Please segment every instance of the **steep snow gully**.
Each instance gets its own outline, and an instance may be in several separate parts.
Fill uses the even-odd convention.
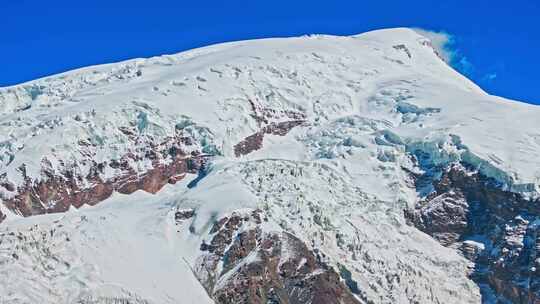
[[[0,303],[404,303],[540,303],[540,108],[488,95],[445,63],[427,38],[409,29],[397,28],[344,37],[320,35],[227,43],[176,54],[85,68],[0,90]]]

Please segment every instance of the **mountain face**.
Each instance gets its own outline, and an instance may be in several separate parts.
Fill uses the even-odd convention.
[[[409,29],[389,29],[349,37],[315,36],[226,43],[177,54],[81,69],[0,90],[0,303],[341,303],[540,303],[540,108],[488,95],[448,66],[426,38]]]

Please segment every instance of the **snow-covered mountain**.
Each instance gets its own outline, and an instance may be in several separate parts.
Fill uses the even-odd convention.
[[[376,31],[349,37],[319,35],[226,43],[172,55],[85,68],[0,90],[0,298],[0,303],[479,303],[540,303],[540,107],[491,96],[448,66],[426,38],[409,28]]]

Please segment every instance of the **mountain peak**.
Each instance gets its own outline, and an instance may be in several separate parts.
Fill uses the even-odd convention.
[[[0,89],[0,227],[6,227],[5,242],[0,242],[0,262],[13,285],[0,284],[0,294],[8,294],[18,301],[58,303],[69,299],[85,303],[118,298],[137,303],[162,303],[192,301],[227,303],[228,299],[248,303],[276,301],[310,303],[320,297],[325,303],[410,302],[479,303],[480,289],[469,277],[471,264],[493,270],[477,276],[486,282],[512,277],[503,287],[492,283],[491,291],[508,298],[520,298],[513,291],[534,296],[539,291],[518,289],[523,270],[514,252],[534,250],[510,242],[515,238],[524,239],[536,217],[540,185],[540,136],[537,131],[540,108],[492,97],[447,65],[425,37],[408,28],[380,30],[348,37],[322,35],[266,39],[226,43],[175,54],[85,68],[7,88]],[[43,251],[16,250],[31,247],[35,238],[46,238]],[[187,301],[175,283],[194,290]],[[33,262],[35,257],[54,263],[55,267],[42,267]],[[51,284],[35,284],[42,274],[53,279]],[[64,283],[74,276],[81,285]],[[53,260],[39,252],[55,252]]]

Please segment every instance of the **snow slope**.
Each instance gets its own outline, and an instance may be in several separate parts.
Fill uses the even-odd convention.
[[[211,223],[233,213],[261,209],[270,220],[261,225],[264,232],[287,231],[304,241],[311,248],[325,253],[325,262],[336,268],[346,267],[363,292],[357,299],[377,303],[479,303],[479,288],[467,277],[471,263],[405,223],[402,210],[413,205],[426,194],[412,185],[410,173],[459,161],[494,179],[502,188],[536,199],[540,190],[540,108],[489,95],[447,65],[432,48],[428,39],[407,28],[376,31],[349,37],[318,35],[227,43],[176,54],[81,69],[0,90],[0,177],[15,187],[0,186],[0,198],[8,201],[27,180],[35,182],[48,178],[42,172],[44,163],[60,176],[69,168],[80,176],[79,184],[86,185],[92,162],[110,162],[136,150],[122,128],[133,128],[139,137],[159,142],[180,128],[191,134],[200,150],[213,156],[206,176],[193,186],[187,187],[193,176],[154,195],[137,192],[129,196],[117,194],[95,207],[85,207],[63,214],[24,218],[2,205],[0,211],[9,216],[0,226],[2,241],[0,248],[0,303],[32,303],[40,299],[45,303],[71,303],[76,300],[120,297],[143,303],[212,303],[193,270],[201,255],[200,244],[211,240]],[[301,118],[306,121],[283,136],[264,134],[262,148],[242,156],[235,155],[235,145],[269,125]],[[195,216],[180,226],[173,219],[177,208],[195,210]],[[153,165],[144,159],[130,163],[134,171],[142,173]],[[105,177],[118,174],[112,166],[101,173]],[[93,144],[91,149],[80,143],[81,139]]]
[[[502,174],[498,170],[506,171],[506,176],[497,176],[509,184],[532,190],[538,188],[540,173],[535,155],[539,144],[535,127],[539,109],[534,106],[513,102],[490,96],[446,65],[434,52],[425,39],[408,28],[377,31],[351,37],[315,36],[281,39],[270,39],[222,44],[178,54],[87,68],[0,90],[2,133],[2,172],[7,172],[10,180],[21,182],[16,171],[23,162],[29,175],[38,175],[42,157],[77,162],[81,157],[74,148],[79,140],[87,137],[103,142],[97,158],[111,159],[123,152],[122,139],[116,127],[134,122],[147,126],[144,131],[163,137],[177,123],[187,119],[210,129],[215,138],[214,143],[224,156],[231,156],[233,145],[256,130],[255,121],[251,119],[248,100],[255,100],[276,111],[296,110],[307,113],[309,121],[320,125],[338,117],[357,115],[368,118],[389,120],[392,132],[417,140],[451,133],[459,136],[472,153],[485,161],[492,175]],[[441,115],[426,115],[418,119],[420,109],[406,109],[409,105],[441,109]],[[405,104],[401,108],[410,113],[400,114],[400,103]]]
[[[34,217],[23,221],[10,222],[0,229],[2,237],[0,267],[2,282],[0,289],[0,303],[101,303],[108,299],[126,299],[136,303],[213,303],[192,273],[189,265],[182,258],[183,252],[190,249],[176,243],[171,237],[170,227],[166,221],[171,205],[167,201],[177,190],[167,188],[158,196],[138,192],[129,196],[118,194],[94,208],[86,208],[68,213]],[[19,250],[15,250],[16,260],[12,254],[15,244]],[[185,182],[177,188],[186,187]]]

